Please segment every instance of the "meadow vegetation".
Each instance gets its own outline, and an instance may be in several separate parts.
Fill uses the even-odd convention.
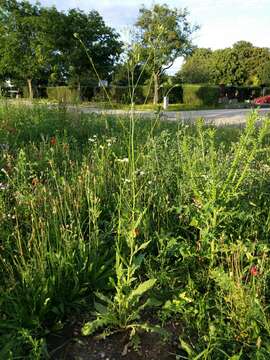
[[[127,331],[132,345],[139,347],[139,340],[142,332],[159,332],[166,342],[170,335],[166,325],[170,323],[181,324],[177,328],[178,348],[175,355],[179,359],[268,359],[270,350],[270,329],[269,312],[270,282],[269,263],[270,192],[269,183],[270,168],[269,119],[257,126],[257,113],[251,114],[245,128],[222,128],[206,127],[201,120],[195,125],[161,122],[158,117],[153,120],[126,118],[68,113],[65,108],[51,110],[44,106],[18,107],[2,103],[0,109],[0,359],[41,359],[49,356],[45,338],[49,333],[63,328],[72,317],[84,318],[82,334],[89,336],[97,335],[105,337],[118,331]]]

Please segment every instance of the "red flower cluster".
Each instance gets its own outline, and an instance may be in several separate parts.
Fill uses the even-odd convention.
[[[259,275],[259,272],[256,266],[254,264],[250,269],[250,273],[253,277],[254,275],[254,277]]]
[[[55,137],[53,136],[50,140],[50,144],[52,145],[56,145],[57,143],[57,141]]]

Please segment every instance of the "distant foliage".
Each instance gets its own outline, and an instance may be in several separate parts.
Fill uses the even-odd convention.
[[[102,78],[109,78],[122,51],[122,43],[119,39],[119,34],[113,29],[106,25],[103,19],[98,12],[93,10],[87,13],[77,9],[72,9],[67,12],[58,11],[55,7],[43,7],[40,3],[32,4],[27,1],[3,0],[0,7],[0,79],[10,78],[17,81],[24,81],[28,85],[29,98],[34,96],[33,85],[38,84],[44,86],[49,85],[70,84],[75,85],[79,88],[84,81],[93,82],[94,77],[96,84],[98,80],[89,60],[88,55],[92,58],[97,70]],[[84,42],[84,49],[74,34]]]
[[[67,86],[59,86],[57,87],[48,87],[47,90],[47,95],[49,100],[55,100],[64,103],[72,103],[77,102],[80,98],[80,94],[78,90]]]
[[[230,48],[221,49],[213,51],[209,49],[196,49],[191,56],[187,57],[180,71],[178,72],[177,77],[184,82],[195,83],[228,84],[237,85],[252,85],[256,86],[266,84],[270,84],[270,50],[267,48],[262,48],[254,46],[250,43],[245,41],[239,41]]]

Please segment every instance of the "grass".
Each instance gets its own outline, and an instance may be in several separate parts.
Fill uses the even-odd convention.
[[[270,170],[269,119],[258,129],[255,113],[250,116],[245,129],[207,127],[200,121],[194,126],[132,118],[128,119],[69,113],[64,109],[50,110],[45,107],[17,107],[2,103],[0,107],[0,280],[0,359],[39,359],[48,357],[46,338],[49,333],[63,327],[71,317],[86,317],[82,332],[86,335],[98,334],[107,336],[120,330],[129,332],[133,339],[140,331],[155,331],[162,332],[168,322],[180,322],[178,356],[188,359],[269,359],[270,345],[269,298],[269,241],[270,215],[269,176]],[[150,320],[155,317],[155,327]]]
[[[196,111],[205,110],[228,109],[236,109],[251,108],[251,105],[247,103],[227,104],[203,105],[195,105],[179,103],[169,104],[166,111]],[[86,107],[95,108],[105,110],[107,109],[125,110],[127,111],[131,109],[131,104],[112,103],[104,101],[105,102],[94,102],[82,101],[82,102],[66,104],[71,106]],[[39,98],[31,100],[30,103],[28,99],[22,99],[10,100],[11,103],[16,104],[27,104],[32,103],[36,105],[52,105],[56,106],[60,103],[56,100],[54,101],[43,98],[44,99]],[[138,111],[158,111],[163,110],[163,105],[162,103],[155,105],[151,103],[146,104],[135,104],[134,109]]]

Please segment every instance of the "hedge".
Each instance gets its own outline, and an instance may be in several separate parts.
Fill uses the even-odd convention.
[[[217,104],[219,99],[220,93],[220,87],[218,86],[206,85],[184,84],[183,86],[182,84],[183,94],[183,102],[184,104],[201,106],[202,105],[213,105]]]
[[[74,88],[71,88],[67,86],[58,86],[56,87],[47,87],[47,95],[49,100],[56,100],[60,102],[67,103],[71,103],[78,102],[80,98],[80,95],[78,90]]]
[[[132,91],[132,89],[127,86],[121,86],[113,85],[107,88],[106,89],[107,93],[109,96],[111,101],[114,102],[121,104],[130,104],[131,100],[130,96]],[[137,104],[143,104],[147,95],[147,91],[146,86],[137,86],[135,90],[134,97],[134,102]],[[95,95],[92,99],[92,101],[99,102],[108,101],[108,98],[103,88],[98,88]],[[150,98],[149,96],[148,101],[150,100],[151,102],[151,96]]]

